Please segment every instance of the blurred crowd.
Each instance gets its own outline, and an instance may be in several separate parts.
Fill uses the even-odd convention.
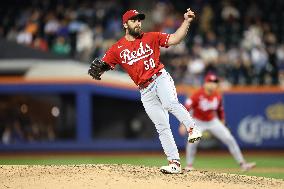
[[[189,34],[185,41],[177,46],[162,50],[161,60],[172,74],[176,83],[196,85],[200,85],[203,77],[207,72],[216,72],[224,83],[235,85],[278,85],[284,76],[281,71],[284,67],[284,2],[280,0],[250,0],[246,1],[228,0],[196,0],[179,2],[163,0],[127,1],[103,0],[67,0],[55,1],[49,0],[41,1],[33,0],[23,1],[11,0],[19,3],[17,8],[8,8],[0,11],[0,36],[12,41],[41,50],[67,56],[78,59],[84,62],[89,62],[96,57],[102,57],[107,48],[123,35],[121,16],[127,9],[134,8],[146,13],[146,19],[143,24],[144,31],[160,31],[170,33],[174,33],[182,21],[185,7],[190,7],[195,11],[197,16],[195,21],[190,28]]]
[[[26,142],[31,143],[37,141],[37,142],[42,141],[40,142],[47,141],[54,141],[56,137],[55,138],[56,134],[52,125],[47,125],[35,123],[32,124],[26,120],[24,120],[16,119],[12,121],[7,123],[4,127],[3,131],[1,131],[2,137],[0,143],[7,144],[24,143]]]
[[[56,134],[55,123],[55,118],[51,116],[46,107],[45,103],[35,103],[29,98],[23,97],[25,96],[14,96],[9,97],[5,96],[1,96],[0,101],[1,101],[0,112],[0,132],[1,138],[0,143],[7,144],[21,143],[39,141],[52,141],[56,139],[58,132]],[[41,109],[37,109],[40,104]],[[29,103],[23,103],[27,101]]]

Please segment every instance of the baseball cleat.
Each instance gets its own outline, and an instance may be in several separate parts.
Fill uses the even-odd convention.
[[[161,172],[165,174],[179,174],[183,172],[181,172],[181,168],[180,161],[178,160],[173,160],[168,162],[170,163],[166,166],[162,166],[160,169]]]
[[[241,165],[241,169],[243,172],[248,171],[256,166],[256,163],[254,162],[246,162],[239,164]]]
[[[193,143],[200,140],[202,136],[202,133],[196,128],[191,128],[193,127],[189,128],[188,135],[188,141],[189,143]]]

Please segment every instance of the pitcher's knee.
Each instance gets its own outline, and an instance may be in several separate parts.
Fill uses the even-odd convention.
[[[172,110],[180,107],[180,103],[178,101],[174,100],[170,101],[169,101],[165,103],[163,103],[163,108],[169,111],[173,111]]]
[[[157,131],[159,135],[163,133],[167,132],[171,129],[167,127],[162,127],[156,126]]]

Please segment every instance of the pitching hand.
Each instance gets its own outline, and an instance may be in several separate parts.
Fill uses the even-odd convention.
[[[193,11],[192,12],[190,8],[188,8],[186,13],[184,15],[184,19],[189,22],[191,22],[195,17],[195,13]]]

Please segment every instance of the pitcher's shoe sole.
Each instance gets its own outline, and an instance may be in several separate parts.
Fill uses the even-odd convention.
[[[189,143],[193,143],[197,141],[201,140],[201,137],[196,137],[198,138],[189,139],[188,141]]]

